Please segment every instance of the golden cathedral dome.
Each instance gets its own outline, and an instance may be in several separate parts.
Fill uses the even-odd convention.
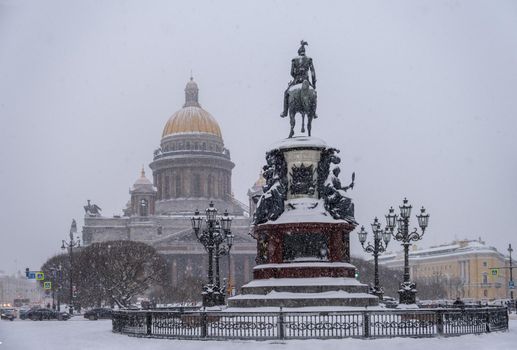
[[[198,101],[198,94],[199,90],[197,85],[191,77],[185,88],[185,103],[182,109],[181,109],[172,115],[167,122],[163,130],[162,138],[173,134],[186,133],[208,133],[222,138],[221,130],[215,118],[201,107]]]
[[[207,133],[215,135],[222,138],[222,136],[219,125],[212,115],[200,107],[188,106],[190,107],[185,107],[173,114],[167,122],[164,128],[162,136],[163,137],[174,134],[183,133]]]

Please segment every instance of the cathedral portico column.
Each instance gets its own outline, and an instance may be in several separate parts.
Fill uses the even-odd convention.
[[[192,181],[193,181],[192,177],[193,175],[192,170],[191,168],[187,168],[185,172],[186,173],[185,178],[185,182],[184,186],[185,192],[185,197],[190,198],[188,197],[193,197],[194,193],[192,193]]]
[[[245,256],[244,261],[244,281],[246,282],[250,280],[251,278],[250,279],[251,274],[250,267],[249,258],[248,260]]]
[[[172,262],[172,279],[171,277],[172,282],[172,286],[175,287],[177,286],[178,280],[177,262],[176,258],[174,258]]]

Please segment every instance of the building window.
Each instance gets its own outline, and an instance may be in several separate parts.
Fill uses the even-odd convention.
[[[186,149],[189,150],[190,150],[190,142],[187,141],[186,144]]]
[[[191,193],[192,193],[194,197],[201,197],[201,181],[200,174],[194,174],[192,184]]]
[[[213,188],[214,188],[213,183],[213,176],[210,174],[209,173],[207,180],[207,194],[208,198],[210,198],[214,197]]]
[[[485,261],[483,261],[483,267],[487,267],[487,262]]]
[[[168,199],[170,196],[170,182],[169,176],[165,176],[164,186],[165,184],[164,193],[165,191],[164,195],[165,199]]]
[[[148,201],[145,199],[141,199],[139,205],[139,215],[142,216],[148,216]]]
[[[178,174],[175,179],[175,183],[176,197],[181,197],[182,193],[181,188],[181,176]]]
[[[483,274],[482,277],[482,284],[488,284],[488,276],[487,274]]]
[[[486,289],[483,291],[484,297],[488,297],[488,292]]]

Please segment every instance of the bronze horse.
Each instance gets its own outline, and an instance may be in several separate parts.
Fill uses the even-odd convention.
[[[302,117],[302,122],[301,133],[305,132],[305,116],[308,116],[307,126],[308,136],[311,136],[312,120],[317,118],[316,112],[317,98],[317,93],[311,86],[308,80],[304,80],[300,87],[295,86],[289,90],[288,106],[291,129],[288,137],[290,138],[294,136],[295,117],[296,113],[300,113]]]

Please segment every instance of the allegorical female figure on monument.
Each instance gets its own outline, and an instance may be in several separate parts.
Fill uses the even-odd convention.
[[[289,138],[294,135],[295,117],[296,113],[302,114],[302,124],[301,133],[305,132],[305,115],[308,118],[307,125],[308,136],[311,136],[312,120],[317,118],[316,109],[317,104],[316,81],[316,76],[312,58],[305,56],[305,47],[308,43],[302,40],[300,48],[298,50],[298,56],[292,59],[291,66],[291,76],[294,78],[288,84],[288,86],[284,93],[283,110],[280,116],[285,117],[289,114],[291,127]],[[309,79],[309,71],[311,75]]]

